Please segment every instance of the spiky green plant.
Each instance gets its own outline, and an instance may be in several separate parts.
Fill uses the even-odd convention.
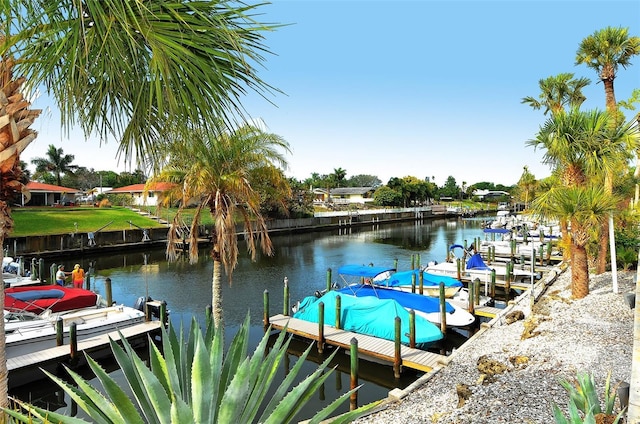
[[[595,416],[602,413],[609,415],[613,414],[616,397],[616,389],[611,387],[610,379],[612,374],[609,373],[605,382],[604,395],[604,408],[602,408],[597,393],[593,376],[585,373],[579,373],[575,381],[571,382],[567,380],[560,381],[561,386],[566,390],[570,397],[568,408],[570,417],[566,418],[555,402],[552,406],[555,420],[557,424],[576,424],[580,423],[589,424],[595,424]],[[623,416],[624,408],[616,417],[613,424],[617,424]]]
[[[98,364],[87,355],[87,363],[101,384],[104,392],[99,391],[72,370],[67,369],[77,387],[70,384],[51,374],[47,373],[95,423],[253,423],[291,423],[332,372],[324,372],[337,350],[313,373],[292,388],[292,386],[310,350],[310,346],[271,395],[269,389],[275,385],[276,371],[286,354],[290,339],[283,330],[272,347],[268,348],[268,332],[263,338],[252,355],[248,355],[249,316],[248,316],[223,356],[223,331],[216,331],[209,317],[205,335],[193,318],[188,335],[181,328],[178,335],[170,325],[168,330],[163,329],[162,352],[151,342],[148,367],[125,340],[122,347],[116,342],[111,341],[111,348],[133,395],[131,399]],[[84,420],[52,412],[15,400],[25,411],[4,409],[7,413],[19,422],[32,423],[48,422],[79,423]],[[314,416],[310,423],[317,423],[329,416],[352,394],[353,390],[341,396]],[[378,403],[373,403],[342,415],[334,422],[349,422],[374,408]]]

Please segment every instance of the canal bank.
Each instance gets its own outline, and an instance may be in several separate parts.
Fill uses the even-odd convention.
[[[87,254],[115,252],[165,246],[167,242],[167,228],[143,228],[132,226],[128,229],[116,231],[102,231],[91,233],[69,233],[41,236],[19,237],[8,237],[5,241],[4,250],[5,256],[17,257],[60,258],[79,256]],[[270,235],[292,233],[327,231],[345,228],[369,226],[409,221],[418,221],[459,217],[458,213],[448,211],[444,205],[434,205],[425,207],[413,208],[342,211],[319,213],[312,218],[292,219],[279,219],[266,221]],[[198,235],[199,243],[206,244],[210,242],[211,227],[201,226]],[[239,237],[244,237],[244,228],[239,224],[236,229]],[[188,236],[184,234],[180,247],[186,249]]]

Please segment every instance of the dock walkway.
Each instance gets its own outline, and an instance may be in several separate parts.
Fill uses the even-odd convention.
[[[358,342],[358,350],[360,354],[393,364],[395,359],[395,342],[339,329],[325,325],[324,330],[325,343],[349,350],[351,345],[351,340],[355,338]],[[426,372],[441,368],[449,362],[446,356],[401,345],[401,354],[402,366],[413,369]],[[318,324],[278,314],[269,318],[272,328],[281,330],[286,327],[288,333],[318,341]]]
[[[82,350],[89,353],[108,349],[110,339],[116,341],[120,340],[120,334],[128,340],[138,338],[149,334],[153,334],[160,331],[162,325],[162,321],[149,321],[99,335],[78,341],[77,346],[77,353],[80,358]],[[70,358],[71,354],[70,345],[67,344],[50,348],[23,355],[7,358],[7,366],[10,376],[14,374],[22,374],[50,364],[57,364]],[[21,383],[27,382],[21,377]]]

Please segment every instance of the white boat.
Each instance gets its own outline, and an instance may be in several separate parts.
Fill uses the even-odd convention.
[[[91,337],[122,329],[145,321],[145,314],[140,310],[122,305],[103,308],[90,308],[66,312],[52,313],[46,313],[42,315],[26,312],[5,311],[5,346],[7,358],[13,358],[56,346],[57,334],[56,326],[58,320],[62,320],[64,333],[64,343],[68,345],[69,337],[69,330],[72,323],[76,323],[76,332],[78,341]]]

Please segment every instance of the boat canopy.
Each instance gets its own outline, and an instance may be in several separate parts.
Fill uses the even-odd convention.
[[[374,279],[377,276],[386,272],[393,272],[397,269],[390,267],[373,266],[357,265],[343,265],[338,270],[338,274],[345,276],[361,277]]]
[[[26,311],[40,314],[45,311],[58,312],[91,307],[95,307],[98,302],[98,295],[88,290],[77,288],[72,288],[55,285],[47,286],[32,286],[14,287],[5,289],[5,309],[13,311]]]
[[[395,317],[401,317],[401,335],[402,343],[409,344],[409,312],[393,299],[379,299],[374,296],[357,297],[331,290],[319,298],[312,296],[303,299],[298,310],[292,317],[317,324],[319,315],[319,303],[324,303],[324,325],[335,325],[336,297],[340,296],[341,300],[340,319],[341,327],[345,330],[390,340],[395,340]],[[443,335],[439,328],[422,316],[415,315],[416,344],[421,347],[442,339]]]
[[[417,287],[419,284],[419,269],[397,272],[396,272],[387,279],[376,284],[391,287],[411,286],[413,282],[413,277],[415,274],[415,283]],[[425,271],[422,273],[423,277],[423,286],[439,286],[440,282],[444,283],[445,287],[462,287],[462,283],[455,278],[447,276],[433,274]]]

